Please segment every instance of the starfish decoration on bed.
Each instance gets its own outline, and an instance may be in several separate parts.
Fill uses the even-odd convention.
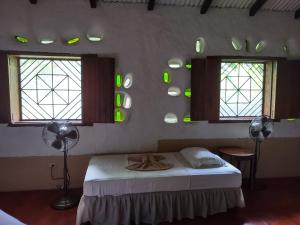
[[[126,167],[128,170],[143,171],[149,171],[166,170],[171,168],[174,166],[171,164],[162,162],[165,158],[165,157],[160,155],[146,154],[142,154],[144,155],[133,156],[129,156],[128,159],[128,164],[130,164]],[[132,164],[129,163],[133,162],[132,163]]]

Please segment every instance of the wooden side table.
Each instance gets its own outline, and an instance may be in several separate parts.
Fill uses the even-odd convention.
[[[239,166],[241,165],[241,161],[250,161],[250,169],[249,180],[250,188],[252,189],[254,183],[256,166],[255,157],[255,153],[246,148],[234,147],[222,147],[218,149],[218,150],[221,156],[227,156],[229,157],[231,161],[236,161],[237,165],[237,167],[240,171],[241,167]]]

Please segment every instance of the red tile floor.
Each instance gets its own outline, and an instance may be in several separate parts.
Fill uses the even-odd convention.
[[[244,190],[245,199],[246,203],[246,207],[242,209],[233,209],[228,212],[210,216],[207,219],[199,218],[192,220],[187,219],[182,221],[170,223],[163,223],[160,225],[237,225],[300,225],[300,178],[291,178],[289,179],[271,179],[258,181],[265,185],[263,189],[252,191]],[[63,211],[59,211],[52,209],[49,205],[57,194],[57,191],[37,191],[0,193],[0,209],[15,217],[28,225],[71,225],[75,224],[76,214],[76,208]]]

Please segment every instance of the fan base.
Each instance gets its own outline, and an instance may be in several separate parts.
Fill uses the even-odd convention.
[[[66,195],[63,196],[56,200],[51,204],[51,207],[58,210],[63,210],[72,208],[78,205],[79,201],[79,198],[74,196]]]

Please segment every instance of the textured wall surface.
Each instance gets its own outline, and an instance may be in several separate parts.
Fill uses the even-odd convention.
[[[49,164],[56,164],[53,173],[55,177],[60,177],[63,169],[63,159],[59,156],[34,156],[32,157],[10,157],[0,158],[0,191],[32,190],[45,189],[54,189],[58,185],[62,185],[62,180],[51,180]],[[300,153],[299,149],[300,143],[300,138],[272,138],[262,144],[261,148],[261,153],[259,159],[257,174],[258,178],[283,177],[300,177],[299,161]],[[247,138],[237,139],[227,139],[184,139],[160,140],[158,144],[158,151],[162,152],[167,151],[179,151],[181,148],[189,146],[204,146],[214,150],[221,146],[236,146],[252,148],[255,143]],[[85,173],[89,160],[92,155],[73,155],[69,157],[68,163],[71,179],[71,187],[82,187]],[[242,163],[242,172],[244,177],[249,176],[249,163]]]
[[[106,124],[96,124],[92,127],[80,127],[80,143],[69,153],[74,154],[83,154],[152,151],[157,148],[157,140],[162,139],[208,138],[248,138],[248,124],[211,124],[204,122],[186,125],[181,122],[171,125],[165,124],[162,119],[167,112],[175,112],[181,121],[183,116],[189,111],[189,102],[184,96],[172,97],[167,95],[167,86],[162,83],[162,73],[167,67],[167,60],[174,57],[189,59],[196,56],[194,49],[194,43],[197,37],[201,36],[206,39],[206,46],[205,55],[256,55],[253,51],[249,54],[232,50],[230,40],[232,36],[251,39],[252,49],[256,40],[267,40],[267,49],[259,55],[270,56],[284,56],[281,46],[286,40],[289,44],[291,57],[300,56],[300,32],[299,28],[300,20],[293,20],[293,13],[265,12],[260,12],[254,17],[248,17],[247,11],[236,9],[212,9],[205,15],[200,15],[199,8],[158,6],[151,12],[147,11],[145,4],[119,4],[103,3],[96,9],[91,9],[88,1],[80,0],[40,0],[37,5],[30,5],[29,1],[9,0],[0,0],[0,50],[11,50],[53,52],[76,53],[96,53],[100,55],[106,55],[115,56],[117,61],[117,70],[123,73],[131,72],[135,75],[133,87],[127,91],[132,96],[133,102],[130,118],[127,124],[120,125]],[[32,127],[7,127],[4,123],[0,128],[0,157],[17,156],[36,156],[59,155],[60,153],[50,149],[43,144],[41,136],[42,128]],[[283,121],[275,124],[274,137],[300,137],[300,120],[292,122]],[[182,88],[189,87],[190,76],[187,70],[183,69],[172,70],[174,81],[172,85]],[[95,32],[101,32],[104,36],[104,40],[99,44],[89,43],[84,37],[88,31]],[[62,39],[73,35],[81,35],[82,40],[77,46],[66,46],[62,44]],[[56,43],[48,46],[41,45],[35,40],[44,36],[56,37]],[[26,45],[20,45],[13,40],[14,34],[21,34],[30,37],[30,43]]]

